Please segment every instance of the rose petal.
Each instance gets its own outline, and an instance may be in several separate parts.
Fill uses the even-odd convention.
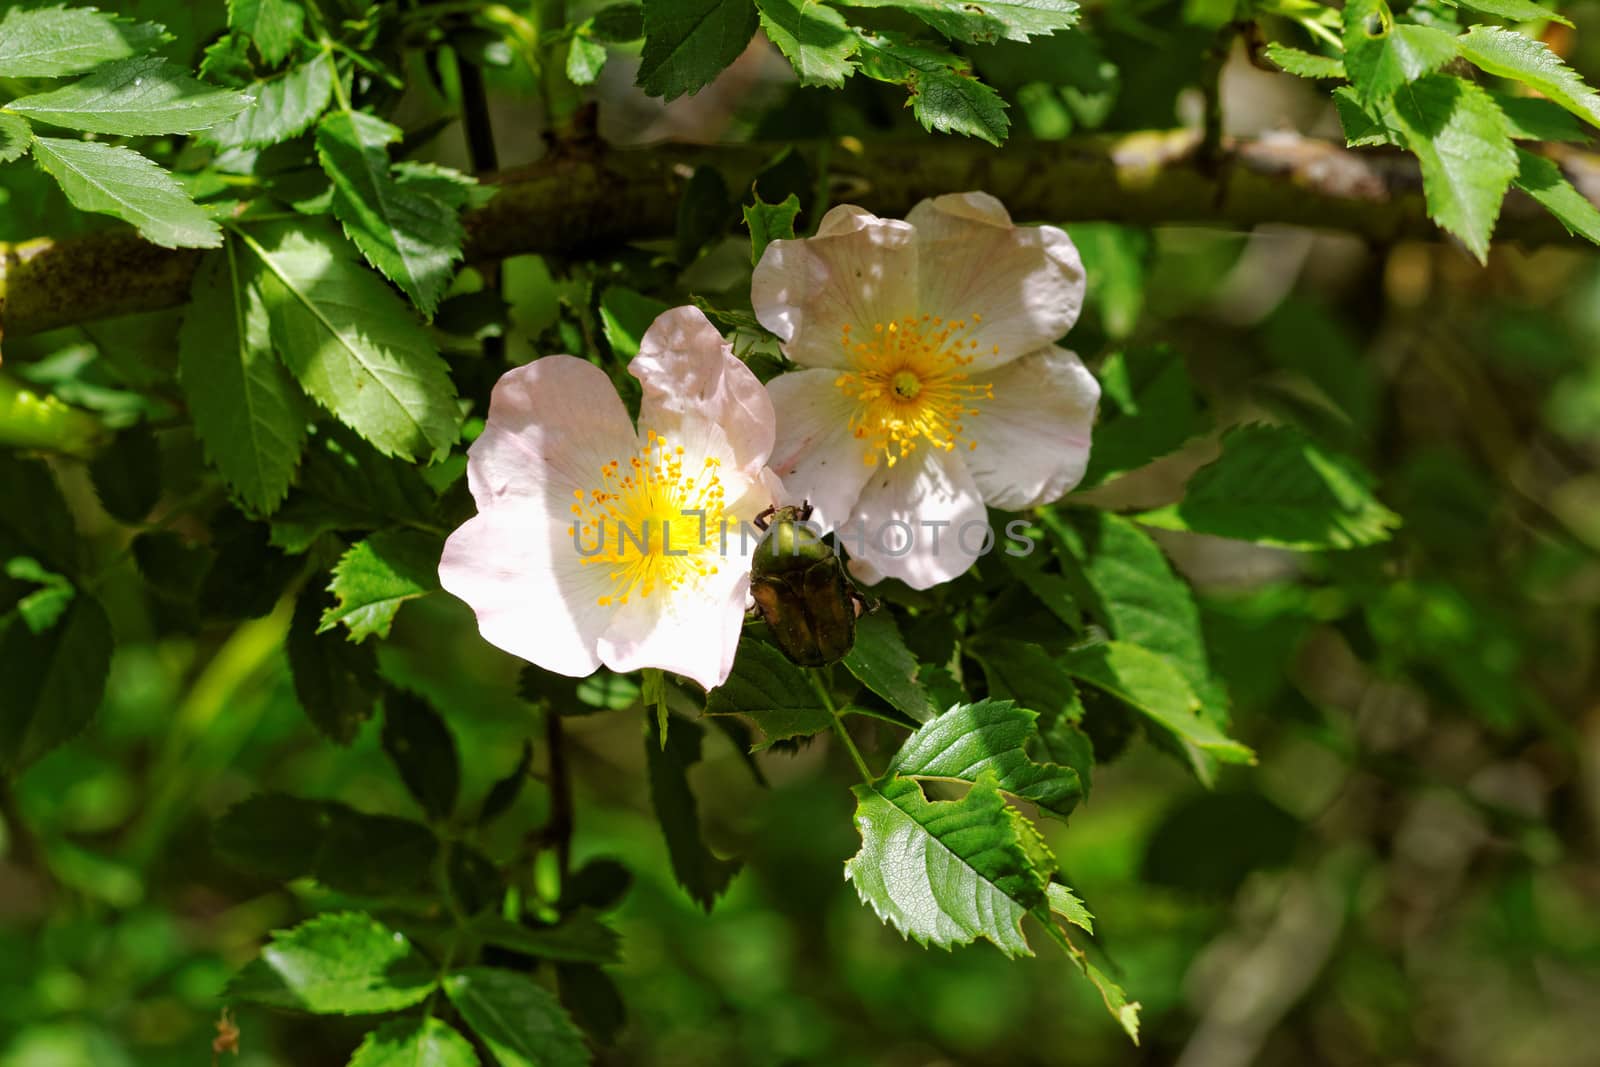
[[[961,454],[988,506],[1006,510],[1022,510],[1057,500],[1081,481],[1088,463],[1091,433],[1101,388],[1074,352],[1052,346],[996,369],[991,379],[994,396],[977,404],[978,415],[969,417],[966,434],[977,446]]]
[[[816,367],[847,367],[841,332],[846,325],[859,332],[869,331],[874,323],[892,321],[916,312],[917,259],[912,229],[906,222],[879,218],[849,205],[833,208],[824,218],[815,238],[771,241],[752,277],[752,303],[759,322],[782,338],[786,355],[800,365]]]
[[[949,194],[918,203],[906,218],[914,226],[918,261],[924,265],[919,275],[920,312],[968,322],[962,338],[975,343],[973,373],[996,367],[1059,340],[1077,320],[1085,293],[1085,273],[1078,253],[1066,232],[1056,227],[1015,227],[1001,202],[986,193]]]
[[[680,421],[686,418],[720,425],[731,447],[730,456],[737,467],[753,475],[765,464],[774,440],[774,412],[766,391],[753,372],[734,356],[732,348],[698,308],[687,306],[669,309],[658,317],[644,335],[628,371],[644,385],[640,424],[673,437]]]
[[[681,590],[671,596],[634,597],[617,611],[599,642],[599,657],[611,670],[622,672],[654,667],[689,677],[708,690],[722,684],[730,674],[744,618],[749,586],[749,570],[728,561],[693,594]]]
[[[485,430],[468,450],[468,479],[470,490],[480,509],[515,501],[546,500],[563,515],[575,491],[596,488],[603,464],[629,455],[637,448],[635,431],[610,379],[597,366],[567,355],[551,355],[506,372],[493,389]]]
[[[879,466],[865,486],[849,521],[835,531],[835,536],[852,557],[861,559],[879,576],[897,578],[913,588],[924,589],[952,579],[965,572],[992,542],[980,493],[959,454],[921,446],[891,467]],[[870,575],[865,567],[856,573]]]
[[[473,608],[485,641],[555,673],[584,677],[600,665],[596,644],[611,620],[612,610],[596,603],[607,590],[606,572],[600,566],[585,568],[564,523],[547,514],[541,504],[511,502],[480,513],[449,535],[438,570],[442,587]]]
[[[787,504],[811,503],[813,519],[825,532],[846,519],[877,463],[865,463],[866,443],[855,438],[848,423],[856,403],[834,384],[839,373],[829,369],[810,369],[781,375],[767,384],[777,414],[778,432],[770,466],[782,481]]]

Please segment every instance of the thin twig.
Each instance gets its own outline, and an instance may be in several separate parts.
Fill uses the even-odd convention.
[[[463,118],[471,166],[476,173],[485,174],[497,171],[499,166],[485,84],[480,68],[457,52],[457,61]],[[503,335],[491,334],[482,339],[483,354],[493,365],[505,359],[506,340]],[[498,262],[484,264],[480,268],[487,289],[497,294],[503,293],[503,280]]]
[[[545,716],[546,743],[549,753],[549,788],[551,796],[551,812],[544,832],[545,842],[556,850],[560,879],[564,886],[570,867],[571,843],[575,824],[572,785],[566,755],[564,733],[561,717],[552,706],[546,705]]]
[[[1329,142],[1279,132],[1256,139],[1222,138],[1215,167],[1202,160],[1200,131],[1145,131],[1010,145],[1004,151],[948,141],[884,142],[828,155],[827,177],[850,185],[849,201],[881,215],[900,217],[923,197],[978,188],[999,197],[1018,221],[1101,221],[1146,225],[1191,222],[1244,230],[1268,222],[1344,231],[1379,242],[1440,237],[1426,215],[1416,160],[1395,151],[1348,149]],[[534,165],[504,174],[480,174],[499,191],[488,204],[465,215],[467,262],[480,266],[525,253],[579,256],[673,233],[684,176],[703,164],[723,170],[731,187],[744,187],[772,159],[776,145],[658,146],[648,150],[597,148],[552,153]],[[184,304],[200,251],[160,249],[128,231],[115,229],[77,238],[0,245],[0,324],[7,339],[75,323]],[[1582,244],[1530,198],[1513,192],[1496,223],[1496,243]],[[1541,148],[1574,177],[1600,173],[1600,156],[1561,145]],[[813,141],[794,146],[816,166],[824,145]]]
[[[819,670],[813,669],[807,673],[812,686],[829,712],[835,732],[850,755],[865,783],[870,784],[876,779],[847,730]]]

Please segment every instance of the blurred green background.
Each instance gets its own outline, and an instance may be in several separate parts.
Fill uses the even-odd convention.
[[[644,785],[642,709],[575,706],[566,722],[578,795],[574,861],[614,856],[636,873],[615,918],[627,946],[614,975],[628,1005],[626,1023],[600,1062],[623,1064],[1444,1064],[1546,1067],[1590,1062],[1593,1007],[1600,1002],[1600,871],[1593,862],[1600,797],[1594,627],[1600,592],[1600,485],[1589,458],[1600,441],[1600,274],[1587,256],[1506,254],[1481,273],[1442,248],[1403,246],[1380,258],[1331,242],[1349,267],[1323,287],[1305,281],[1256,324],[1220,321],[1216,293],[1261,250],[1308,237],[1177,231],[1153,234],[1141,328],[1184,344],[1199,390],[1214,410],[1307,406],[1343,421],[1385,471],[1384,493],[1409,521],[1391,547],[1316,559],[1193,536],[1164,535],[1164,544],[1200,589],[1212,654],[1235,699],[1235,733],[1262,754],[1259,768],[1229,768],[1213,794],[1139,739],[1098,771],[1091,796],[1066,825],[1042,822],[1067,877],[1095,910],[1104,959],[1145,1010],[1144,1045],[1132,1050],[1068,961],[1050,953],[1013,965],[987,945],[944,954],[905,943],[858,902],[841,869],[853,849],[849,765],[827,741],[758,757],[764,789],[726,736],[708,730],[705,762],[692,771],[710,843],[749,865],[709,916],[674,886]],[[80,470],[58,470],[108,564],[101,592],[122,635],[106,705],[89,733],[32,767],[8,799],[0,883],[0,1066],[204,1063],[224,981],[266,934],[331,899],[309,884],[289,893],[232,871],[211,853],[208,820],[260,789],[339,799],[365,811],[414,811],[369,722],[348,750],[323,741],[298,710],[282,650],[289,607],[237,626],[175,632],[121,550],[127,531],[104,517]],[[480,642],[467,608],[438,594],[407,608],[379,657],[385,678],[425,693],[446,715],[462,752],[466,811],[543,731],[533,707],[517,699],[517,664]],[[342,1064],[362,1028],[244,1010],[241,1064]],[[1098,504],[1158,501],[1208,450],[1204,444],[1094,494]],[[531,787],[485,847],[503,857],[545,816],[546,793]],[[1102,760],[1126,739],[1095,738]],[[1474,396],[1506,425],[1480,422]]]
[[[1197,406],[1219,427],[1254,417],[1294,420],[1363,457],[1406,524],[1391,545],[1316,558],[1176,533],[1160,540],[1200,592],[1212,657],[1235,700],[1234,734],[1261,753],[1258,768],[1227,768],[1214,793],[1138,738],[1098,736],[1094,792],[1067,825],[1041,823],[1069,881],[1095,911],[1102,960],[1144,1009],[1144,1042],[1132,1049],[1068,960],[1050,952],[1013,964],[987,944],[946,954],[905,943],[858,902],[841,869],[854,848],[850,765],[828,740],[756,758],[765,787],[730,740],[713,728],[692,777],[712,847],[747,864],[709,916],[675,887],[645,789],[642,708],[564,707],[578,799],[573,859],[618,858],[635,876],[612,917],[627,947],[614,976],[627,1010],[596,1000],[589,1024],[616,1030],[596,1062],[623,1065],[1045,1065],[1581,1067],[1593,1063],[1600,977],[1600,667],[1600,268],[1581,251],[1498,249],[1486,269],[1440,243],[1381,246],[1301,231],[1073,226],[1091,270],[1089,308],[1070,340],[1094,367],[1126,343],[1168,342],[1186,361]],[[266,935],[335,899],[309,883],[284,890],[231,869],[212,853],[209,822],[239,799],[266,789],[341,800],[362,810],[416,813],[369,723],[348,749],[325,742],[297,707],[283,651],[290,603],[237,626],[186,619],[142,581],[127,551],[130,530],[106,516],[79,466],[56,470],[105,569],[99,590],[120,637],[107,702],[87,734],[36,764],[3,798],[0,835],[0,1067],[159,1067],[208,1063],[222,985]],[[463,757],[465,811],[508,769],[544,725],[517,693],[518,664],[480,642],[468,609],[440,593],[407,607],[378,656],[384,677],[427,695],[447,717]],[[616,141],[899,134],[910,122],[878,87],[796,91],[759,46],[719,86],[666,109],[631,92],[625,56],[601,83],[601,130]],[[1019,138],[1180,121],[1185,70],[1115,63],[1143,23],[1111,10],[1090,65],[1068,54],[1083,42],[976,50],[977,65],[1015,101]],[[652,268],[644,252],[586,264],[521,257],[506,264],[509,360],[580,346],[613,279],[669,300],[691,291],[733,306],[748,289],[748,240],[721,238],[683,275]],[[136,359],[176,328],[175,311],[7,342],[6,369],[112,421],[149,414]],[[368,1024],[240,1010],[240,1067],[343,1065]],[[1222,73],[1232,132],[1337,130],[1323,100],[1235,58]],[[84,226],[27,167],[0,170],[0,240]],[[1213,436],[1071,504],[1119,508],[1163,504],[1217,447]],[[504,165],[543,151],[525,76],[491,71]],[[502,859],[545,817],[549,795],[535,783],[483,844]],[[180,4],[117,4],[175,28],[180,52],[212,31]],[[162,442],[174,495],[198,455],[193,439]],[[459,129],[445,130],[434,152],[465,166]],[[498,374],[457,351],[459,376]],[[433,103],[421,89],[405,104],[424,117]],[[1152,22],[1173,5],[1127,5]],[[1591,24],[1600,4],[1568,8]]]

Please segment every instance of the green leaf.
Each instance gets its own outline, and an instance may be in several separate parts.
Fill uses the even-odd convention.
[[[670,101],[686,93],[696,93],[743,53],[758,27],[758,16],[753,0],[652,0],[643,11],[644,45],[636,84],[647,93]]]
[[[229,620],[263,617],[273,611],[287,586],[299,575],[301,565],[270,545],[266,526],[250,521],[239,512],[224,511],[213,515],[210,546],[215,555],[202,583],[198,602],[202,613],[211,618]]]
[[[270,514],[284,500],[304,449],[311,414],[302,393],[272,350],[266,311],[259,293],[244,273],[238,241],[230,240],[222,251],[205,257],[196,273],[178,339],[180,380],[191,417],[206,453],[232,491],[253,514]]]
[[[1557,162],[1519,148],[1519,171],[1515,184],[1551,212],[1570,232],[1600,245],[1600,210],[1567,180]]]
[[[1537,91],[1591,124],[1600,127],[1600,95],[1584,83],[1583,79],[1543,43],[1516,31],[1479,24],[1460,39],[1461,53],[1472,63],[1488,73],[1519,82]]]
[[[0,111],[0,163],[9,162],[20,158],[28,152],[32,138],[31,129],[27,121],[19,116]]]
[[[77,593],[69,579],[48,569],[31,557],[17,556],[7,560],[0,572],[12,580],[34,584],[41,587],[16,599],[14,609],[27,629],[35,635],[43,634],[57,624]]]
[[[965,648],[982,666],[991,697],[1015,700],[1020,705],[1040,713],[1042,727],[1048,730],[1058,719],[1076,723],[1082,716],[1082,706],[1074,685],[1058,658],[1036,643],[998,638],[992,635],[981,635]]]
[[[89,724],[99,707],[106,688],[114,642],[112,627],[100,603],[88,595],[77,595],[52,627],[36,634],[19,613],[8,617],[0,614],[0,677],[5,679],[5,698],[0,703],[0,775],[13,776],[47,753],[78,735]]]
[[[1091,934],[1093,933],[1093,917],[1081,899],[1068,887],[1059,883],[1053,882],[1047,888],[1047,900],[1050,911]]]
[[[42,462],[24,459],[12,450],[0,450],[0,500],[6,503],[0,510],[0,559],[16,555],[28,555],[49,564],[51,569],[69,575],[77,573],[79,562],[79,543],[72,515],[49,467]]]
[[[368,1014],[399,1010],[423,1000],[436,985],[436,968],[402,936],[361,911],[319,915],[289,930],[275,932],[260,956],[232,978],[225,991],[226,997],[319,1014]]]
[[[1138,522],[1169,529],[1181,529],[1301,550],[1354,548],[1387,540],[1400,520],[1371,494],[1372,477],[1348,456],[1328,451],[1292,428],[1255,424],[1235,428],[1224,437],[1221,457],[1194,473],[1182,503],[1135,516]]]
[[[1491,91],[1490,96],[1507,120],[1513,139],[1560,142],[1583,142],[1589,137],[1574,115],[1549,99],[1539,97],[1515,95]]]
[[[1085,271],[1089,307],[1095,310],[1106,333],[1114,339],[1125,338],[1134,332],[1143,308],[1146,285],[1145,263],[1150,249],[1149,232],[1144,229],[1108,223],[1077,223],[1066,228],[1079,251]]]
[[[1212,782],[1212,759],[1228,763],[1252,763],[1255,757],[1251,749],[1229,738],[1200,713],[1200,701],[1178,668],[1158,654],[1137,645],[1114,641],[1074,650],[1065,657],[1064,664],[1071,675],[1112,696],[1142,714],[1169,734],[1189,759],[1198,777],[1208,786]]]
[[[114,440],[90,462],[89,470],[96,495],[108,514],[125,523],[138,524],[147,517],[161,494],[161,449],[154,433],[147,424],[141,423],[118,432]]]
[[[717,897],[724,891],[742,865],[715,857],[701,837],[697,804],[687,778],[687,769],[702,758],[703,727],[692,721],[678,720],[664,737],[652,709],[646,708],[645,747],[652,803],[663,833],[675,879],[708,912]]]
[[[1453,6],[1492,15],[1514,22],[1553,21],[1570,27],[1574,24],[1564,16],[1531,0],[1445,0]]]
[[[802,85],[822,85],[839,88],[854,70],[849,60],[859,47],[859,39],[837,11],[815,0],[755,0],[760,22],[768,37],[791,63]]]
[[[348,628],[350,640],[358,642],[373,634],[386,639],[401,604],[438,589],[438,566],[442,548],[438,537],[415,530],[391,529],[381,531],[349,548],[335,566],[329,590],[338,600],[323,616],[318,632],[330,630],[342,623]]]
[[[593,84],[598,78],[608,57],[608,52],[603,45],[581,35],[576,35],[571,39],[565,65],[565,71],[568,78],[574,85],[585,86]]]
[[[571,1018],[553,995],[523,974],[487,967],[468,967],[445,977],[443,984],[446,994],[468,1025],[486,1045],[502,1067],[580,1067],[591,1062],[590,1054]]]
[[[1183,357],[1164,345],[1133,348],[1110,355],[1097,374],[1105,387],[1100,422],[1095,428],[1088,467],[1083,483],[1084,488],[1104,483],[1121,474],[1134,470],[1176,450],[1207,427],[1207,421],[1199,410]]]
[[[638,40],[644,35],[643,7],[638,3],[623,2],[610,4],[596,12],[591,21],[593,36],[598,40],[610,43],[625,43]]]
[[[181,535],[163,531],[141,533],[134,538],[131,547],[139,572],[149,586],[158,596],[181,605],[192,607],[198,595],[201,583],[213,560],[213,554],[207,547],[188,544]]]
[[[624,364],[638,354],[642,336],[658,316],[670,308],[667,303],[622,286],[608,286],[602,295],[599,306],[602,329],[613,354]]]
[[[248,91],[254,102],[235,117],[206,131],[203,139],[214,144],[230,147],[264,147],[287,140],[301,133],[319,117],[329,104],[337,69],[331,55],[323,52],[307,63],[293,67],[274,77],[252,83]]]
[[[617,984],[605,970],[595,964],[557,963],[554,969],[561,1003],[572,1015],[575,1022],[594,1043],[613,1047],[627,1021],[627,1009]]]
[[[372,530],[398,524],[432,523],[437,505],[436,495],[415,466],[384,457],[342,426],[319,426],[306,455],[296,488],[272,520],[272,544],[297,554],[305,552],[316,538],[330,531]]]
[[[186,133],[209,128],[238,114],[250,104],[250,98],[231,90],[205,85],[165,59],[150,56],[117,61],[96,70],[85,78],[58,89],[13,100],[6,107],[33,120],[82,131],[128,136]]]
[[[889,765],[889,771],[905,778],[937,778],[973,783],[986,774],[993,775],[995,785],[1002,791],[1038,804],[1040,808],[1063,817],[1069,814],[1083,794],[1083,785],[1076,770],[1055,764],[1035,762],[1027,753],[1026,745],[1037,742],[1038,713],[1018,706],[1011,701],[987,699],[974,704],[960,704],[923,725],[903,743]]]
[[[1339,58],[1319,55],[1271,41],[1265,48],[1266,58],[1287,72],[1302,78],[1319,79],[1342,79],[1346,77],[1344,62]]]
[[[1049,915],[1036,913],[1035,917],[1044,925],[1052,938],[1065,951],[1084,975],[1099,992],[1108,1011],[1137,1046],[1139,1039],[1140,1011],[1141,1005],[1137,1002],[1130,1002],[1123,989],[1090,961],[1084,951],[1076,946],[1057,925],[1050,921]]]
[[[327,594],[313,583],[307,583],[298,596],[286,647],[296,698],[312,723],[323,735],[338,744],[349,745],[374,710],[378,692],[377,663],[374,647],[354,644],[337,635],[318,632]]]
[[[920,944],[947,948],[986,937],[1010,957],[1032,954],[1020,927],[1021,918],[1044,900],[1050,869],[1039,869],[1049,859],[1031,826],[1002,800],[993,773],[984,773],[961,800],[928,802],[917,782],[891,775],[873,784],[853,787],[858,800],[855,820],[862,847],[846,864],[845,873],[862,899],[880,918]]]
[[[232,29],[250,36],[265,61],[270,65],[278,64],[292,50],[302,26],[304,12],[300,4],[294,0],[228,0],[228,25]]]
[[[430,877],[439,844],[431,831],[420,823],[391,816],[364,814],[337,802],[303,799],[269,792],[249,798],[227,811],[213,827],[213,841],[219,855],[234,865],[283,882],[307,876],[335,889],[358,895],[379,895],[409,891]]]
[[[1386,121],[1374,113],[1373,109],[1362,103],[1354,88],[1348,85],[1334,88],[1332,96],[1349,147],[1401,146],[1399,131],[1391,129]]]
[[[597,858],[584,863],[565,880],[558,904],[563,909],[575,908],[608,911],[615,908],[627,894],[634,879],[627,867],[615,859]]]
[[[827,731],[832,727],[832,715],[821,703],[806,674],[773,646],[757,640],[745,639],[740,642],[732,670],[724,683],[707,693],[705,713],[709,715],[745,715],[765,733],[765,740],[758,750],[780,740]]]
[[[670,726],[670,713],[667,702],[667,685],[664,671],[659,668],[645,668],[641,673],[641,694],[642,702],[646,709],[654,709],[662,746],[665,747]]]
[[[367,1035],[349,1062],[348,1067],[479,1067],[480,1062],[470,1043],[462,1035],[445,1023],[433,1017],[406,1017],[387,1022]]]
[[[385,692],[382,746],[411,794],[430,818],[437,820],[448,819],[454,811],[460,783],[460,763],[454,738],[438,713],[426,700],[407,692],[391,688]]]
[[[756,195],[753,203],[743,206],[744,221],[751,235],[752,263],[759,263],[766,248],[773,240],[793,239],[795,235],[794,227],[795,219],[801,209],[798,197],[792,193],[779,204],[767,204]]]
[[[977,137],[997,146],[1005,139],[1009,126],[1004,99],[991,87],[975,79],[968,62],[942,50],[911,43],[895,34],[861,35],[860,70],[872,79],[906,86],[911,94],[909,105],[925,129]]]
[[[54,178],[70,202],[81,210],[114,215],[134,225],[147,240],[166,247],[218,247],[222,242],[220,229],[163,168],[131,149],[97,143],[35,136],[32,155],[41,167]]]
[[[499,905],[505,899],[506,881],[496,863],[468,843],[458,840],[446,844],[445,875],[447,891],[454,910],[462,916],[474,916],[486,911],[491,904]]]
[[[908,11],[945,35],[969,43],[988,43],[1001,39],[1023,42],[1034,36],[1048,35],[1077,24],[1080,5],[1074,0],[929,0],[841,0],[844,6],[876,8],[889,7]]]
[[[199,68],[200,77],[239,89],[255,80],[254,68],[248,56],[250,41],[245,35],[228,33],[219,37],[206,47]]]
[[[1096,598],[1099,615],[1114,638],[1137,644],[1168,658],[1177,667],[1204,703],[1213,684],[1201,627],[1200,614],[1189,584],[1175,573],[1160,547],[1133,523],[1115,514],[1096,509],[1071,512],[1068,516],[1048,515],[1046,523],[1067,542]]]
[[[1081,631],[1083,627],[1083,613],[1080,605],[1081,589],[1070,579],[1049,569],[1052,554],[1035,550],[1021,556],[1013,555],[1009,547],[997,555],[999,566],[1013,577],[1021,589],[1046,608],[1070,630]],[[1031,532],[1025,535],[1027,544],[1034,544],[1036,539]]]
[[[412,160],[402,160],[392,165],[391,172],[398,183],[409,192],[437,200],[453,210],[482,207],[496,196],[495,187],[480,184],[473,176],[443,165]]]
[[[80,73],[110,61],[132,57],[149,50],[168,38],[163,27],[153,24],[133,23],[93,8],[52,6],[24,10],[13,7],[0,22],[0,78],[56,77]]]
[[[481,826],[494,820],[511,808],[518,798],[527,781],[532,764],[532,743],[525,740],[518,763],[508,775],[495,781],[487,793],[476,820],[477,824]]]
[[[535,957],[566,962],[609,964],[619,962],[621,955],[621,939],[615,930],[601,922],[591,910],[583,909],[566,916],[555,926],[534,926],[513,922],[491,913],[475,918],[469,927],[473,936],[496,946]]]
[[[864,615],[857,622],[855,643],[842,662],[852,675],[898,710],[917,722],[927,722],[941,710],[918,681],[920,666],[915,656],[907,647],[894,618],[886,612]]]
[[[686,265],[693,261],[704,247],[724,234],[734,214],[727,184],[720,171],[715,166],[703,165],[694,169],[679,198],[674,237],[674,257],[678,263]]]
[[[422,462],[443,456],[458,438],[461,416],[448,370],[427,333],[381,280],[353,262],[353,248],[318,223],[307,221],[265,224],[240,235],[260,261],[256,279],[266,303],[273,341],[306,393],[383,453]]]
[[[1343,9],[1345,54],[1344,66],[1362,102],[1371,103],[1386,100],[1404,85],[1436,70],[1456,57],[1458,49],[1457,39],[1441,29],[1408,23],[1397,24],[1385,0],[1348,0]]]
[[[445,201],[403,184],[391,176],[387,146],[402,139],[400,129],[370,114],[337,110],[319,122],[316,133],[317,156],[333,184],[333,212],[371,264],[408,294],[425,316],[431,316],[451,281],[465,235],[455,208]]]

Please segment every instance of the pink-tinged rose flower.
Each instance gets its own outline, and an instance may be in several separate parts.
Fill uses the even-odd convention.
[[[1052,226],[1017,227],[996,197],[974,191],[922,201],[904,221],[883,219],[847,204],[828,211],[814,238],[771,242],[755,271],[751,296],[758,319],[783,341],[786,355],[804,368],[768,383],[779,424],[771,465],[792,500],[809,499],[823,528],[838,530],[863,581],[895,577],[920,590],[957,577],[985,550],[985,505],[1016,511],[1054,501],[1079,483],[1086,468],[1100,387],[1075,354],[1054,344],[1077,320],[1086,287],[1080,256],[1065,231]]]
[[[602,664],[618,672],[657,667],[690,677],[709,689],[722,683],[731,669],[746,607],[753,538],[740,532],[782,489],[766,467],[774,436],[774,411],[765,389],[698,309],[683,306],[661,314],[646,333],[629,370],[644,386],[637,431],[604,371],[569,355],[551,355],[505,373],[493,390],[485,430],[468,452],[468,483],[480,512],[448,538],[440,565],[441,585],[473,608],[485,640],[546,669],[570,676],[586,676]]]

